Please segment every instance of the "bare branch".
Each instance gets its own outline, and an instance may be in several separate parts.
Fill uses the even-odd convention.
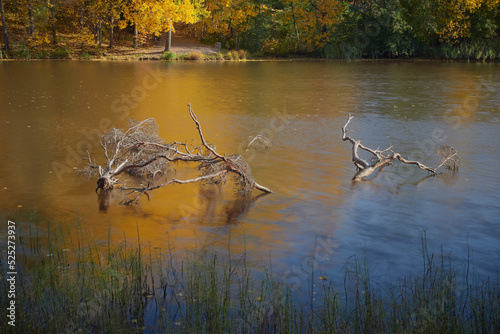
[[[219,172],[211,175],[202,176],[192,179],[184,180],[172,179],[164,183],[155,186],[139,187],[121,187],[120,190],[132,190],[135,192],[139,192],[139,194],[135,197],[133,199],[124,201],[123,204],[129,204],[137,200],[140,196],[148,191],[150,191],[164,187],[173,184],[183,184],[194,183],[202,181],[210,180],[216,178],[221,177],[229,171],[223,170]]]
[[[392,145],[388,148],[384,150],[378,149],[374,150],[368,147],[362,145],[360,140],[356,141],[351,137],[347,135],[347,127],[353,117],[349,114],[348,118],[344,126],[341,128],[342,132],[342,141],[349,141],[352,145],[352,160],[354,164],[358,169],[358,172],[354,175],[353,180],[357,181],[361,180],[370,175],[378,169],[390,163],[396,159],[405,164],[415,165],[421,169],[426,170],[433,175],[437,175],[436,170],[444,165],[451,160],[453,161],[453,168],[458,165],[458,156],[453,148],[447,147],[439,154],[443,156],[443,161],[439,166],[432,168],[425,165],[418,161],[410,160],[403,158],[401,154],[392,151]],[[374,155],[374,160],[371,164],[359,157],[358,150],[362,149]]]
[[[189,162],[210,161],[214,159],[211,159],[195,155],[187,155],[179,157],[173,158],[164,155],[160,155],[152,158],[144,163],[131,165],[127,165],[123,167],[118,167],[112,176],[116,176],[127,170],[134,168],[141,168],[147,166],[156,161],[162,159],[172,162],[180,161]],[[124,164],[120,165],[121,166]]]
[[[131,191],[139,193],[133,199],[124,201],[127,204],[135,201],[142,195],[148,192],[174,183],[181,184],[204,181],[208,181],[216,183],[224,181],[228,173],[236,177],[236,184],[242,194],[247,194],[254,188],[267,193],[271,193],[271,190],[257,183],[251,174],[250,168],[242,156],[238,155],[228,156],[218,153],[215,148],[208,143],[202,131],[201,125],[189,103],[189,113],[196,126],[203,146],[190,149],[186,141],[185,143],[174,141],[171,145],[158,136],[158,127],[155,121],[150,118],[133,124],[125,131],[113,129],[103,136],[101,143],[107,163],[105,167],[96,166],[99,170],[99,177],[97,181],[97,189],[108,190],[114,188],[118,181],[118,177],[126,172],[140,179],[148,178],[148,186],[126,187],[122,186],[118,189]],[[201,172],[201,176],[188,180],[178,180],[174,178],[160,184],[155,184],[155,176],[160,175],[166,178],[176,162],[193,163],[197,164]]]
[[[396,158],[400,161],[406,164],[410,164],[418,166],[421,169],[429,171],[432,174],[437,174],[435,170],[437,168],[431,168],[424,165],[418,161],[413,161],[404,159],[399,153],[394,153],[395,158]]]
[[[220,158],[225,160],[225,157],[219,154],[211,147],[206,142],[201,129],[201,125],[197,119],[197,117],[192,108],[190,103],[188,104],[189,110],[189,112],[191,117],[195,123],[197,127],[200,137],[202,141],[203,146],[208,149],[211,153]]]
[[[360,147],[365,150],[369,150],[366,148],[361,146],[361,142],[359,141],[354,140],[354,139],[347,135],[347,131],[346,130],[348,125],[352,119],[354,117],[349,114],[349,115],[348,119],[346,123],[342,128],[342,137],[343,141],[349,141],[353,145],[352,150],[352,160],[358,169],[362,170],[368,167],[369,167],[369,163],[364,160],[360,158],[358,154],[358,150]]]
[[[246,147],[246,151],[248,151],[252,145],[252,144],[256,143],[256,148],[260,150],[265,150],[271,147],[271,141],[267,138],[259,134],[260,135],[257,135],[250,141]]]
[[[448,161],[452,161],[453,165],[454,166],[450,169],[458,168],[458,163],[456,158],[458,158],[458,153],[453,153],[453,154],[443,159],[442,163],[437,167],[434,169],[437,169],[445,165]]]
[[[272,193],[272,191],[268,188],[261,185],[255,182],[254,185],[255,188],[262,191],[266,193]]]

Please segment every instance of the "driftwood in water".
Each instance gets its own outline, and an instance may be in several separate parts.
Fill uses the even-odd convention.
[[[355,140],[347,134],[347,127],[353,117],[349,114],[348,119],[342,129],[342,141],[349,141],[352,145],[352,160],[357,169],[357,173],[353,177],[353,181],[359,181],[370,175],[378,169],[389,164],[396,159],[405,164],[415,165],[421,169],[428,171],[432,175],[436,175],[438,169],[444,166],[454,170],[458,169],[460,159],[457,152],[451,146],[441,146],[438,150],[438,154],[441,158],[441,163],[436,167],[432,168],[426,166],[418,161],[414,161],[406,159],[398,153],[392,150],[392,145],[385,150],[373,149],[362,145],[360,140]],[[360,157],[359,152],[360,149],[369,152],[374,156],[370,163]]]
[[[129,204],[135,201],[142,195],[150,191],[173,184],[184,184],[198,182],[208,182],[217,183],[224,182],[228,174],[236,176],[239,193],[247,194],[254,188],[270,194],[271,190],[257,183],[253,177],[249,166],[241,155],[224,156],[217,152],[215,148],[206,142],[198,119],[189,104],[189,113],[197,128],[202,143],[201,147],[191,148],[186,143],[174,142],[169,144],[158,136],[158,128],[156,122],[152,119],[147,119],[132,125],[126,132],[115,128],[102,137],[101,145],[106,159],[106,164],[104,168],[92,162],[89,155],[89,168],[97,170],[99,174],[96,191],[107,191],[114,188],[129,191],[133,198],[128,198],[122,203]],[[170,177],[169,172],[175,162],[197,163],[202,175],[191,179],[181,180]],[[118,177],[123,173],[128,173],[140,181],[140,185],[128,186],[118,184]],[[155,179],[158,175],[163,176],[163,182],[155,185]]]

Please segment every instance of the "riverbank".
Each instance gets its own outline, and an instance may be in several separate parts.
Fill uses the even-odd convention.
[[[123,32],[121,38],[114,42],[113,48],[109,48],[108,44],[102,43],[100,47],[95,45],[87,45],[83,47],[74,34],[63,34],[59,35],[60,42],[56,45],[49,44],[30,49],[24,44],[14,44],[8,53],[0,49],[0,61],[11,60],[61,60],[128,61],[161,60],[167,61],[184,60],[232,61],[236,60],[269,61],[300,61],[333,60],[419,62],[428,61],[458,61],[491,62],[498,61],[495,51],[490,47],[484,50],[480,50],[476,47],[468,45],[445,46],[430,50],[426,57],[374,58],[357,56],[352,58],[318,57],[303,55],[295,55],[251,54],[245,50],[235,50],[221,49],[216,45],[204,44],[192,38],[180,28],[172,37],[170,52],[165,50],[166,36],[156,39],[152,38],[146,39],[141,46],[136,48],[132,47],[133,35]]]
[[[132,42],[133,36],[123,32],[121,38],[116,40],[112,48],[106,43],[102,43],[101,47],[94,45],[86,45],[82,47],[76,36],[69,34],[59,36],[60,41],[56,46],[51,44],[40,46],[36,48],[30,48],[23,44],[12,45],[10,53],[0,52],[0,59],[7,60],[64,59],[89,60],[159,60],[165,57],[165,46],[166,42],[165,38],[153,39],[146,40],[141,46],[136,48],[132,47]],[[170,50],[178,58],[185,58],[190,54],[203,55],[202,59],[209,58],[214,58],[220,50],[212,46],[200,43],[190,38],[181,32],[173,35]]]

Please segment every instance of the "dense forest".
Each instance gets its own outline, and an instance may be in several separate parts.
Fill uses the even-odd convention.
[[[193,38],[206,43],[220,42],[224,49],[244,49],[256,56],[301,56],[333,58],[408,58],[475,59],[485,60],[500,59],[500,40],[499,35],[500,15],[499,10],[500,0],[363,0],[347,1],[325,0],[102,0],[0,0],[2,19],[2,57],[21,55],[26,52],[37,53],[46,50],[67,54],[74,49],[113,48],[118,43],[129,43],[131,47],[139,48],[164,33],[181,25]]]

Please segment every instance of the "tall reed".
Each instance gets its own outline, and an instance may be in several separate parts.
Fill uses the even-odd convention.
[[[110,237],[103,243],[92,238],[85,240],[83,224],[78,220],[67,229],[50,222],[43,234],[33,223],[23,224],[23,239],[18,246],[18,279],[16,299],[16,328],[1,320],[0,333],[35,332],[72,333],[79,332],[94,333],[307,333],[500,333],[500,300],[499,277],[476,280],[470,268],[470,260],[458,267],[442,252],[438,254],[430,253],[424,232],[422,239],[422,265],[409,275],[388,281],[380,282],[372,278],[368,258],[364,255],[350,257],[344,267],[343,276],[333,277],[319,276],[315,268],[311,269],[309,280],[309,298],[303,298],[268,268],[260,268],[248,261],[246,251],[239,253],[231,252],[229,239],[227,251],[204,248],[189,252],[175,249],[175,244],[169,241],[164,249],[144,245],[138,236],[136,241],[123,237],[121,244],[113,244]],[[7,282],[3,277],[0,281],[0,306],[5,320],[7,304]],[[3,256],[0,261],[0,273],[7,272]]]

